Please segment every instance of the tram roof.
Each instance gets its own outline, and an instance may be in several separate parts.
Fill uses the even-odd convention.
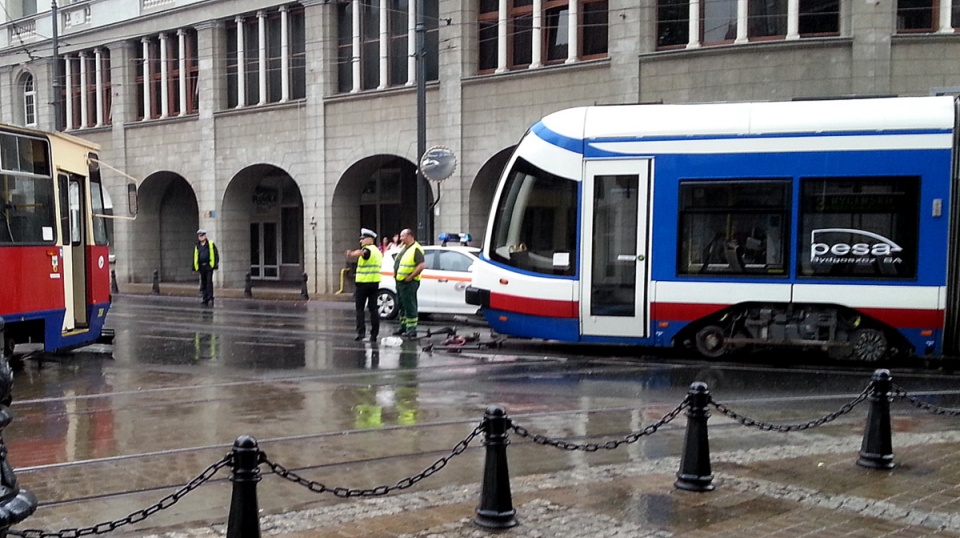
[[[591,140],[617,138],[723,136],[801,133],[875,132],[913,130],[954,130],[955,98],[950,96],[906,97],[742,103],[615,105],[573,108],[550,114],[541,120],[542,125],[556,134],[573,139]]]

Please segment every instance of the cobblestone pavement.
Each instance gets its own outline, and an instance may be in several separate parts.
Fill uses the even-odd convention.
[[[559,536],[594,537],[672,537],[695,536],[734,537],[756,536],[877,537],[960,536],[960,430],[893,434],[896,467],[890,471],[871,470],[854,465],[862,437],[853,435],[830,438],[813,435],[810,443],[713,453],[711,459],[715,491],[700,494],[673,488],[680,458],[652,459],[633,464],[622,464],[511,478],[511,488],[519,526],[494,532],[474,525],[473,518],[479,497],[480,484],[442,488],[370,499],[353,500],[260,518],[263,536],[318,537],[474,538],[492,536],[532,538]],[[226,535],[224,525],[166,532],[148,538],[212,538]],[[943,418],[947,426],[956,426],[956,418]]]

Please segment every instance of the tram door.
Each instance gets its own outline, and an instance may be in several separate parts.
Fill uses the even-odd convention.
[[[82,176],[59,174],[58,179],[60,191],[62,248],[62,271],[65,312],[62,329],[65,332],[88,326],[86,307],[87,301],[86,271],[87,266],[86,231],[86,195]]]
[[[636,337],[648,337],[648,240],[649,192],[651,160],[586,161],[584,169],[583,204],[581,306],[581,334],[586,335]]]

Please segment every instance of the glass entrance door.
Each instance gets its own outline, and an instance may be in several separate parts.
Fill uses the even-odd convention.
[[[279,262],[280,256],[280,243],[278,235],[279,227],[276,222],[266,221],[262,222],[251,222],[250,227],[250,266],[251,279],[268,280],[279,280],[280,276]]]
[[[583,207],[584,219],[582,248],[581,315],[581,331],[583,335],[594,335],[644,337],[648,335],[648,301],[647,296],[648,268],[647,239],[650,160],[645,160],[585,162]]]

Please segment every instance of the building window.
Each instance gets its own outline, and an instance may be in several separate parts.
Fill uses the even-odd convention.
[[[689,40],[689,0],[662,0],[658,2],[657,17],[657,49],[673,48],[686,45]]]
[[[233,108],[288,101],[292,99],[303,99],[306,95],[306,44],[304,10],[299,4],[238,17],[226,22],[226,65],[227,69],[228,107]]]
[[[703,12],[703,24],[701,36],[701,42],[705,44],[711,44],[731,42],[737,37],[737,0],[700,0]]]
[[[480,0],[478,19],[478,71],[483,72],[491,72],[497,68],[498,62],[498,30],[499,4],[498,0]]]
[[[787,0],[748,0],[748,22],[747,29],[749,38],[785,37],[787,33]]]
[[[608,51],[608,0],[549,0],[481,0],[477,19],[478,29],[478,73],[485,73],[571,62],[586,59],[605,57]],[[501,29],[500,12],[506,13],[505,27]]]
[[[746,17],[741,20],[737,0],[695,0],[692,5],[685,0],[658,0],[657,21],[657,50],[775,39],[791,39],[838,35],[840,30],[840,0],[746,0]]]
[[[800,37],[838,35],[840,31],[839,23],[840,17],[840,0],[799,0],[799,19],[798,24]]]
[[[409,0],[354,0],[338,4],[337,54],[338,92],[351,92],[413,84],[415,80],[414,45],[416,41],[414,24],[416,3]],[[429,81],[438,80],[439,70],[439,0],[425,0],[423,17],[425,24],[425,79]],[[386,50],[385,55],[381,55],[381,50]]]
[[[110,124],[112,119],[112,92],[110,51],[104,47],[63,56],[64,79],[62,112],[65,120],[64,128],[68,130],[75,129],[98,127]]]
[[[678,255],[677,273],[681,275],[755,275],[786,276],[787,250],[790,240],[789,226],[791,181],[784,180],[699,181],[685,181],[680,184]]]
[[[939,2],[934,0],[897,0],[897,33],[930,32],[935,31],[934,24],[939,18],[938,10]]]
[[[805,178],[801,180],[801,195],[798,274],[802,276],[840,278],[915,279],[917,272],[917,252],[918,246],[920,177],[858,177],[854,178]]]
[[[35,81],[32,75],[28,74],[23,77],[21,85],[23,108],[23,125],[28,126],[37,126],[36,93]]]
[[[141,39],[136,59],[137,75],[136,79],[138,119],[154,119],[198,113],[198,87],[199,65],[197,57],[197,32],[192,29],[182,29],[177,31]]]

